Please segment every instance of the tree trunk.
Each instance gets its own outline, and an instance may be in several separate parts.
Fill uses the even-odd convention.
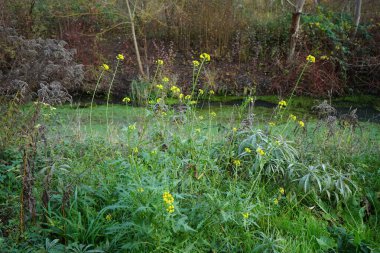
[[[355,37],[358,29],[359,23],[360,25],[361,12],[362,0],[355,0],[355,15],[354,19],[355,29],[353,35],[353,37]]]
[[[131,26],[133,41],[135,49],[136,55],[137,60],[140,74],[144,77],[145,75],[142,64],[139,49],[136,34],[135,29],[134,16],[134,12],[133,14],[130,8],[129,1],[130,0],[125,0],[127,5],[129,17],[130,18]]]
[[[288,57],[288,63],[290,63],[293,61],[296,45],[298,38],[299,33],[300,21],[301,16],[303,7],[305,3],[305,0],[297,0],[296,8],[295,11],[292,16],[291,33],[290,41],[290,45]]]

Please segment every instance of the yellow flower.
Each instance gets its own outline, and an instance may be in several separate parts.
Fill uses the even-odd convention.
[[[205,60],[206,61],[210,61],[210,55],[206,53],[202,53],[200,56],[200,58]]]
[[[283,100],[281,100],[278,104],[280,108],[285,108],[287,106],[287,102]]]
[[[315,57],[312,55],[308,55],[306,59],[307,61],[311,63],[315,63]]]
[[[157,84],[156,87],[157,88],[161,90],[163,90],[163,85],[161,84]]]
[[[116,60],[122,60],[120,61],[124,60],[124,55],[122,54],[118,54],[116,58],[118,59]]]
[[[169,78],[167,77],[165,77],[161,80],[164,82],[169,82]]]
[[[297,117],[295,115],[291,114],[290,113],[289,117],[291,120],[296,121]]]
[[[195,60],[192,62],[194,67],[198,67],[200,65],[199,61]]]
[[[276,145],[280,146],[281,145],[280,141],[277,140],[275,141]]]
[[[182,100],[184,96],[185,95],[181,93],[179,96],[179,99]]]
[[[156,102],[159,103],[162,101],[162,98],[157,98]]]
[[[132,100],[128,97],[124,97],[122,101],[126,103],[128,103]]]
[[[162,196],[165,203],[169,205],[172,205],[174,203],[174,199],[173,195],[168,192],[164,192]]]
[[[273,203],[276,205],[278,205],[279,202],[277,198],[273,200]]]
[[[235,166],[240,166],[241,164],[240,160],[236,159],[238,160],[234,160],[233,163]]]
[[[198,118],[199,120],[203,120],[205,118],[203,116],[199,116]]]
[[[249,213],[247,212],[243,213],[242,214],[244,219],[248,219],[249,217]]]
[[[136,190],[140,193],[144,192],[144,188],[140,187]]]
[[[153,155],[157,154],[157,150],[152,150],[151,153]]]
[[[192,105],[197,104],[197,102],[193,100],[191,102],[190,100],[190,105]]]
[[[302,121],[298,121],[298,123],[300,127],[304,127],[305,125],[306,124]]]
[[[259,147],[259,148],[256,149],[256,151],[260,156],[264,156],[265,154],[264,150]]]
[[[196,131],[194,132],[200,133],[202,131],[200,130],[202,129],[198,128],[194,130]]]
[[[280,194],[284,195],[285,193],[285,189],[282,187],[280,187],[279,190]]]
[[[232,130],[233,132],[237,132],[238,129],[235,127],[233,127]]]
[[[161,112],[162,117],[163,116],[166,116],[168,114],[165,112]]]
[[[169,89],[174,93],[179,93],[180,92],[180,88],[176,87],[178,86],[173,86]]]
[[[168,213],[171,213],[169,214],[173,213],[175,208],[174,209],[174,205],[169,205],[166,209]]]
[[[186,100],[190,100],[191,99],[191,95],[186,95],[185,98]]]
[[[199,90],[199,95],[203,95],[204,94],[204,90],[200,89]]]
[[[135,130],[136,128],[136,123],[129,125],[128,128],[130,130]]]
[[[324,55],[319,58],[322,60],[328,60],[330,58],[328,56]]]
[[[212,90],[210,90],[209,93],[210,95],[214,95],[216,93]]]
[[[275,126],[275,123],[273,122],[269,122],[269,126]]]
[[[251,153],[251,149],[247,147],[245,149],[246,154],[247,153]]]
[[[212,117],[216,117],[216,113],[215,112],[211,112],[210,115]]]
[[[133,153],[137,154],[139,151],[138,147],[134,147],[133,149]]]
[[[105,71],[108,71],[110,69],[108,65],[104,63],[103,62],[102,67]]]
[[[158,66],[159,64],[161,67],[164,63],[164,61],[160,59],[159,58],[156,62]]]
[[[254,98],[252,97],[248,97],[248,102],[252,103],[254,100]]]
[[[111,214],[107,214],[109,215],[105,215],[107,216],[105,217],[107,222],[110,222],[112,219],[112,215]]]

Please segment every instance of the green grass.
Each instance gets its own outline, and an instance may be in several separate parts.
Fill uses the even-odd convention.
[[[54,168],[50,187],[50,205],[44,209],[37,199],[38,212],[42,214],[35,223],[28,222],[28,231],[20,238],[17,231],[18,215],[16,210],[2,223],[0,244],[6,252],[61,252],[65,249],[71,252],[83,252],[96,249],[102,252],[324,252],[328,250],[353,252],[360,246],[379,250],[379,181],[380,125],[361,122],[362,130],[338,127],[331,137],[324,125],[315,132],[316,121],[298,110],[273,113],[271,108],[250,108],[249,112],[255,114],[252,127],[243,128],[240,123],[246,117],[248,109],[243,107],[223,106],[191,110],[178,122],[179,113],[171,109],[164,115],[143,107],[113,105],[109,108],[110,126],[106,125],[105,105],[93,107],[91,126],[89,119],[90,109],[62,106],[53,111],[44,108],[45,117],[42,122],[48,129],[47,147],[41,144],[36,159],[36,196],[41,196],[47,171]],[[10,177],[0,189],[1,198],[18,211],[20,188],[20,159],[15,153],[2,153],[1,160],[18,162],[1,165],[1,174]],[[161,195],[166,191],[172,193],[174,212],[170,214]],[[306,122],[304,129],[287,117],[290,112]],[[372,210],[367,217],[361,204],[365,196],[369,200]],[[259,146],[266,152],[262,157],[255,151]],[[269,121],[277,123],[273,128],[268,125]]]

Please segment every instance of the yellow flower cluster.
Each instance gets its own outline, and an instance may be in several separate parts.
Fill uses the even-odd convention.
[[[112,219],[112,215],[111,214],[107,214],[106,217],[105,217],[107,222],[110,222]]]
[[[166,209],[168,213],[173,213],[174,211],[174,205],[169,205]]]
[[[179,96],[179,98],[181,101],[184,97],[184,94],[182,92]]]
[[[174,201],[174,197],[168,192],[164,192],[162,196],[165,203],[166,203],[167,207],[166,209],[168,213],[173,213],[174,211],[174,204],[173,206]]]
[[[137,154],[139,152],[138,147],[134,147],[133,149],[133,153]]]
[[[204,90],[200,89],[199,90],[199,95],[203,95],[204,94]]]
[[[249,217],[249,213],[247,212],[243,212],[245,213],[242,213],[244,219],[248,219]]]
[[[287,102],[283,100],[281,100],[278,104],[280,108],[285,108],[287,106]]]
[[[216,93],[212,90],[210,90],[209,93],[210,95],[214,95]]]
[[[190,100],[191,99],[191,95],[186,95],[185,98],[186,100]]]
[[[157,84],[156,87],[157,89],[162,90],[164,89],[162,88],[164,88],[162,84]]]
[[[157,98],[156,102],[159,103],[162,101],[162,98]]]
[[[285,189],[282,187],[280,187],[279,190],[280,194],[283,195],[285,194]]]
[[[163,77],[162,81],[165,82],[169,82],[169,78],[167,77]]]
[[[136,190],[140,193],[144,192],[144,188],[140,187]]]
[[[181,90],[179,90],[181,89],[176,86],[173,86],[169,89],[174,93],[180,93]]]
[[[158,66],[159,64],[161,67],[164,63],[164,61],[160,59],[159,58],[156,62]]]
[[[118,58],[116,59],[121,61],[124,60],[124,55],[122,54],[118,54],[116,58]]]
[[[102,69],[106,71],[108,71],[110,69],[108,65],[104,63],[102,65]]]
[[[246,147],[245,150],[246,153],[251,153],[252,152],[250,148]]]
[[[165,203],[169,205],[173,204],[174,202],[174,198],[172,194],[168,192],[164,192],[162,196]]]
[[[197,101],[192,100],[191,102],[190,100],[190,105],[194,105],[197,104]]]
[[[202,131],[200,130],[202,129],[199,128],[195,129],[196,134],[197,133],[200,133]]]
[[[211,112],[210,115],[212,117],[216,117],[216,113],[215,112]]]
[[[275,123],[273,122],[269,122],[269,126],[275,126]]]
[[[306,58],[307,61],[311,63],[315,63],[315,57],[312,55],[308,55]]]
[[[277,198],[273,200],[273,203],[276,205],[278,205],[279,202]]]
[[[202,53],[200,56],[200,59],[204,59],[206,61],[210,61],[210,55],[206,53]]]
[[[232,131],[235,132],[237,132],[238,129],[235,127],[233,127]]]
[[[233,163],[235,166],[240,166],[241,164],[240,160],[236,159],[238,160],[234,160]]]
[[[130,130],[135,130],[136,128],[136,123],[129,125],[128,128]]]
[[[304,127],[305,125],[306,124],[302,121],[298,121],[298,123],[300,127]]]
[[[194,67],[198,67],[200,65],[199,61],[195,60],[192,62]]]
[[[324,55],[319,58],[322,60],[329,60],[329,57],[325,55]]]
[[[199,116],[198,118],[199,120],[203,120],[205,118],[203,116]]]
[[[256,149],[256,151],[260,156],[264,156],[265,154],[264,150],[259,147]]]
[[[291,114],[290,113],[289,117],[291,120],[296,121],[297,117],[295,115]]]
[[[130,101],[132,100],[128,97],[124,97],[122,101],[126,103],[132,102]]]

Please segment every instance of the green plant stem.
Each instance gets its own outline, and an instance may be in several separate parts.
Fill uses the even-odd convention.
[[[94,99],[95,95],[101,79],[104,73],[104,69],[103,68],[102,72],[101,72],[96,84],[92,97],[90,108],[90,114],[89,118],[90,117],[89,121],[91,132],[92,130],[92,111]]]
[[[195,79],[193,79],[193,81],[191,96],[193,96],[195,89],[196,84],[198,81],[198,77],[199,79],[200,72],[204,64],[205,60],[204,58],[203,60],[202,60],[196,75],[195,78]],[[195,71],[194,72],[194,68],[193,70],[193,74]],[[194,78],[194,73],[193,76],[193,77]]]
[[[109,121],[108,114],[109,100],[112,87],[112,85],[114,81],[116,74],[119,64],[120,60],[117,60],[117,64],[114,72],[113,75],[108,91],[107,96],[106,109],[106,113],[107,129],[107,133],[109,133]]]

